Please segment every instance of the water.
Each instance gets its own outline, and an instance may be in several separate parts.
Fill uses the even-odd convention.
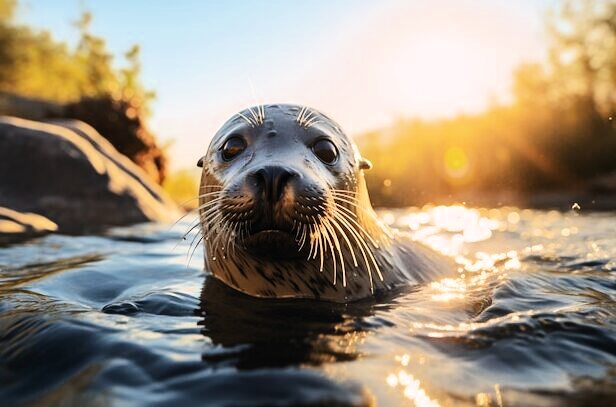
[[[340,306],[309,301],[264,301],[245,297],[204,278],[200,247],[187,267],[187,243],[176,246],[189,221],[171,230],[165,225],[143,225],[112,230],[105,235],[76,237],[53,235],[0,249],[0,405],[133,405],[137,406],[190,405],[360,405],[375,402],[380,405],[493,405],[616,405],[616,214],[523,210],[512,208],[478,210],[459,207],[428,207],[380,213],[385,221],[403,229],[459,262],[458,277],[396,292],[384,298]]]

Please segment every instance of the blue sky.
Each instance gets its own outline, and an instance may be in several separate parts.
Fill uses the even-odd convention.
[[[94,14],[92,32],[105,38],[111,51],[119,56],[135,42],[142,47],[143,82],[158,93],[150,126],[162,140],[173,140],[172,163],[173,168],[191,167],[207,148],[210,138],[227,117],[243,107],[261,102],[293,102],[312,106],[331,114],[351,134],[386,125],[402,116],[440,117],[481,110],[491,100],[506,100],[509,93],[511,72],[518,63],[542,59],[546,43],[543,22],[546,9],[554,0],[469,0],[381,1],[353,0],[267,1],[245,0],[217,1],[152,1],[21,0],[18,18],[22,22],[51,31],[56,38],[75,44],[77,32],[71,23],[86,9]]]

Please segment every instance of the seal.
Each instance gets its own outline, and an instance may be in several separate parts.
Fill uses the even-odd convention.
[[[244,110],[227,121],[213,138],[206,154],[197,163],[203,168],[199,196],[199,221],[204,249],[206,269],[217,279],[237,290],[256,297],[317,299],[338,302],[354,301],[402,285],[425,283],[455,269],[449,260],[410,238],[408,234],[389,228],[378,218],[371,205],[363,173],[371,167],[371,163],[361,156],[357,148],[333,120],[315,109],[289,104],[258,105]]]

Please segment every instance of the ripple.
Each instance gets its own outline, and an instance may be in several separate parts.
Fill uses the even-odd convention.
[[[346,305],[307,301],[264,301],[244,296],[202,275],[201,264],[188,266],[187,246],[178,246],[182,233],[154,223],[114,229],[101,236],[72,236],[52,235],[0,249],[0,404],[77,405],[85,404],[155,406],[207,403],[217,405],[368,405],[374,401],[381,405],[614,405],[616,369],[616,219],[615,214],[569,213],[502,208],[482,209],[440,206],[386,211],[387,220],[410,231],[417,239],[453,256],[459,265],[458,276]],[[184,231],[190,226],[190,219],[178,226]]]
[[[152,292],[131,301],[125,301],[107,304],[102,308],[102,312],[112,314],[130,315],[142,312],[155,315],[180,316],[194,316],[196,311],[199,307],[199,299],[183,293],[169,292]]]

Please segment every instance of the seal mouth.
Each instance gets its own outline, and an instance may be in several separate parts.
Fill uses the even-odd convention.
[[[271,259],[291,259],[300,257],[300,251],[294,235],[290,231],[281,229],[263,229],[250,234],[244,241],[244,245],[249,252],[256,256]]]

